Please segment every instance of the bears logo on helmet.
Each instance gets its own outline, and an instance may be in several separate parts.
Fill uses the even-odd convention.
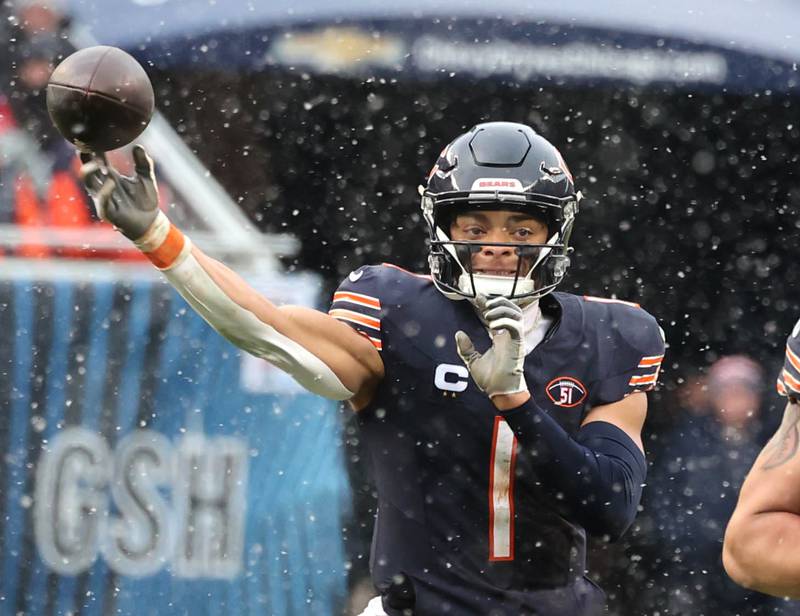
[[[534,301],[555,289],[565,275],[569,266],[569,240],[581,196],[575,189],[573,177],[559,151],[548,141],[524,124],[505,122],[492,122],[477,125],[454,140],[443,149],[428,177],[426,186],[420,187],[423,216],[428,224],[430,236],[429,263],[433,280],[438,289],[451,299],[472,299],[479,295],[502,295],[519,302]],[[458,213],[475,209],[520,211],[545,221],[548,229],[548,240],[545,244],[510,243],[520,258],[516,274],[512,277],[490,276],[472,272],[470,255],[475,246],[487,246],[486,242],[453,241],[450,235],[450,225]],[[523,256],[527,257],[523,270]]]

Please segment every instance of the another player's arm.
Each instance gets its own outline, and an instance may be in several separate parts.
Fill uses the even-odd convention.
[[[158,207],[158,197],[152,161],[139,145],[133,151],[136,175],[131,178],[121,176],[102,159],[83,157],[82,176],[101,219],[109,221],[140,248],[198,313],[222,335],[241,348],[272,363],[290,374],[309,391],[334,399],[349,399],[355,408],[366,405],[383,374],[382,360],[372,344],[349,327],[324,313],[301,307],[278,307],[258,293],[237,274],[196,247],[172,225]]]
[[[791,400],[786,406],[781,426],[756,459],[742,487],[738,502],[726,530],[723,546],[723,564],[729,576],[742,586],[772,595],[800,598],[800,552],[796,549],[800,541],[800,455],[798,451],[800,443],[800,404]]]

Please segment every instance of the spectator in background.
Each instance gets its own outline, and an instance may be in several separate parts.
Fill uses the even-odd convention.
[[[41,150],[38,144],[31,134],[19,127],[7,99],[0,94],[0,224],[7,224],[16,222],[16,211],[18,180],[23,177],[27,178],[29,189],[40,198],[45,196],[50,183],[52,168],[50,160]]]
[[[65,0],[13,0],[13,16],[15,25],[21,30],[23,36],[28,37],[50,33],[65,39],[71,23]]]
[[[130,249],[88,250],[84,247],[70,247],[75,240],[66,235],[59,240],[65,247],[50,244],[43,233],[60,229],[76,229],[99,223],[78,177],[78,164],[74,148],[57,131],[50,120],[46,105],[46,86],[55,65],[73,50],[62,31],[67,21],[53,17],[54,3],[32,0],[22,3],[16,19],[19,39],[13,50],[11,92],[0,107],[3,119],[0,126],[0,223],[16,223],[24,235],[23,243],[13,253],[25,257],[45,257],[54,255],[85,258],[92,257],[141,260],[140,254]],[[109,238],[115,237],[109,227]]]
[[[44,230],[73,229],[98,224],[107,228],[109,239],[116,236],[108,224],[99,221],[78,177],[78,165],[74,147],[61,137],[51,122],[46,105],[46,86],[55,65],[75,50],[68,38],[70,23],[65,3],[59,0],[18,0],[13,4],[6,29],[12,30],[6,69],[6,98],[0,98],[0,223],[16,223],[24,235],[23,245],[17,247],[15,254],[26,257],[45,257],[53,255],[86,258],[141,260],[139,252],[128,248],[90,249],[73,246],[74,236],[61,236],[60,242],[70,247],[56,247],[44,238]]]
[[[17,86],[9,99],[11,109],[25,133],[38,144],[37,161],[46,163],[49,169],[46,184],[42,183],[41,168],[36,168],[38,175],[31,173],[31,164],[13,177],[15,188],[14,194],[15,222],[24,227],[32,241],[18,250],[24,256],[46,256],[52,252],[45,244],[36,242],[39,227],[82,227],[93,223],[94,219],[90,203],[79,185],[73,147],[60,136],[50,121],[46,106],[46,86],[54,65],[67,51],[62,40],[50,32],[41,32],[30,37],[19,45],[16,66]]]
[[[51,122],[46,103],[46,93],[48,80],[55,66],[73,50],[68,44],[55,33],[42,33],[26,37],[17,43],[14,54],[12,87],[8,96],[9,104],[20,126],[31,134],[39,144],[42,150],[52,157],[57,166],[64,167],[72,163],[65,162],[74,157],[74,150],[61,136]]]
[[[670,615],[765,614],[780,613],[779,602],[760,594],[737,587],[725,575],[721,560],[721,548],[725,525],[735,505],[738,492],[747,471],[760,450],[760,417],[764,387],[762,369],[756,362],[744,355],[722,357],[712,365],[706,378],[689,378],[680,398],[682,402],[681,416],[662,439],[660,457],[654,464],[648,491],[648,508],[653,519],[662,558],[657,574],[658,580],[652,591],[663,595],[648,601],[667,609]]]
[[[9,48],[9,86],[7,92],[10,104],[19,124],[36,138],[44,151],[62,145],[63,140],[51,124],[46,107],[46,85],[54,66],[73,51],[74,47],[68,40],[69,20],[66,15],[63,3],[56,0],[15,0],[11,17],[12,29]]]

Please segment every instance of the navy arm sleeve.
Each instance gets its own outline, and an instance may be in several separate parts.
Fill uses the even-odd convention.
[[[613,541],[621,537],[634,520],[641,497],[643,484],[646,476],[646,463],[643,453],[626,433],[613,424],[601,421],[591,422],[581,428],[574,439],[531,399],[521,406],[501,413],[523,447],[529,451],[542,486],[556,499],[561,514],[584,527],[589,534],[607,536]]]

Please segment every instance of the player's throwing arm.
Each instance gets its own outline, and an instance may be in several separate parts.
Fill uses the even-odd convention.
[[[384,372],[379,355],[372,344],[349,327],[324,313],[300,307],[277,307],[258,293],[233,271],[203,253],[176,227],[158,207],[158,193],[153,162],[142,146],[133,147],[134,177],[122,176],[101,157],[82,154],[81,176],[101,219],[109,222],[136,245],[163,274],[196,312],[224,337],[240,348],[271,363],[289,374],[307,390],[331,399],[350,400],[357,406],[366,400]]]

